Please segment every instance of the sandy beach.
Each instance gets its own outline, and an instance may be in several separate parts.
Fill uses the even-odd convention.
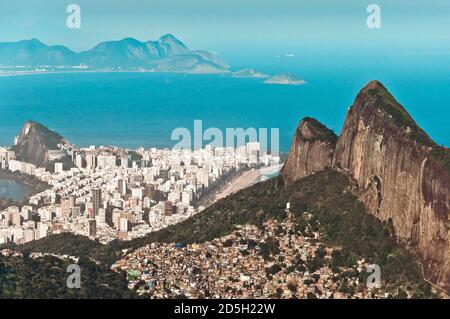
[[[258,179],[264,175],[274,173],[281,169],[282,165],[278,165],[265,167],[259,169],[255,169],[245,172],[232,182],[219,193],[215,196],[214,201],[216,201],[226,197],[243,189],[252,186]]]

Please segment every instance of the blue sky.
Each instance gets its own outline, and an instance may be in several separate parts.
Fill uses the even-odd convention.
[[[344,52],[377,51],[384,52],[388,50],[421,54],[450,55],[450,1],[446,0],[382,0],[225,0],[126,0],[1,0],[0,5],[0,41],[13,41],[30,38],[37,38],[48,44],[63,44],[76,51],[89,49],[99,42],[131,36],[142,40],[155,39],[169,31],[194,48],[200,48],[220,52],[242,54],[253,51],[264,50],[276,52],[308,50],[320,52]],[[366,26],[366,6],[372,3],[380,4],[382,11],[382,30],[369,30]],[[67,17],[66,6],[72,3],[80,4],[82,11],[82,26],[80,30],[69,29],[64,25]]]

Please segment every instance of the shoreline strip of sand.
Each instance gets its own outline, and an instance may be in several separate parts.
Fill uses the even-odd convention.
[[[278,165],[271,166],[263,167],[259,169],[253,169],[249,171],[245,172],[239,176],[220,192],[215,195],[213,203],[230,195],[239,191],[245,188],[252,186],[262,176],[270,174],[274,174],[282,168],[282,164]]]

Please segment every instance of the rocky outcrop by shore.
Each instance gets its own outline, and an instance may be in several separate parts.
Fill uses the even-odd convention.
[[[61,135],[49,129],[40,123],[32,121],[29,121],[24,124],[16,143],[11,149],[16,153],[18,160],[36,165],[38,167],[47,167],[50,171],[54,168],[50,165],[55,161],[54,157],[58,157],[58,161],[63,162],[67,168],[71,166],[71,161],[67,159],[67,154],[61,149],[69,144]]]

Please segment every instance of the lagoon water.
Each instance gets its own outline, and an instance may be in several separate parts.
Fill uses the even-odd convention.
[[[373,64],[370,68],[327,67],[319,64],[297,69],[289,64],[282,65],[277,69],[258,68],[264,72],[276,73],[290,71],[308,81],[305,86],[288,86],[264,84],[261,79],[235,78],[224,75],[194,75],[122,72],[118,73],[87,73],[45,74],[5,77],[0,77],[0,145],[10,145],[25,121],[36,120],[61,134],[79,146],[100,145],[114,145],[133,148],[144,147],[169,147],[175,143],[171,139],[171,131],[182,126],[193,131],[193,120],[203,119],[203,128],[217,127],[223,130],[228,127],[279,128],[281,151],[289,150],[292,137],[300,119],[305,116],[314,116],[339,134],[347,110],[359,90],[371,79],[380,79],[407,109],[422,127],[440,144],[450,145],[450,128],[448,124],[450,104],[450,74],[440,68],[438,64],[413,69],[393,63],[380,68]]]
[[[0,198],[6,198],[11,199],[16,201],[21,200],[26,197],[27,193],[28,193],[28,189],[26,185],[13,181],[4,179],[0,179]]]

